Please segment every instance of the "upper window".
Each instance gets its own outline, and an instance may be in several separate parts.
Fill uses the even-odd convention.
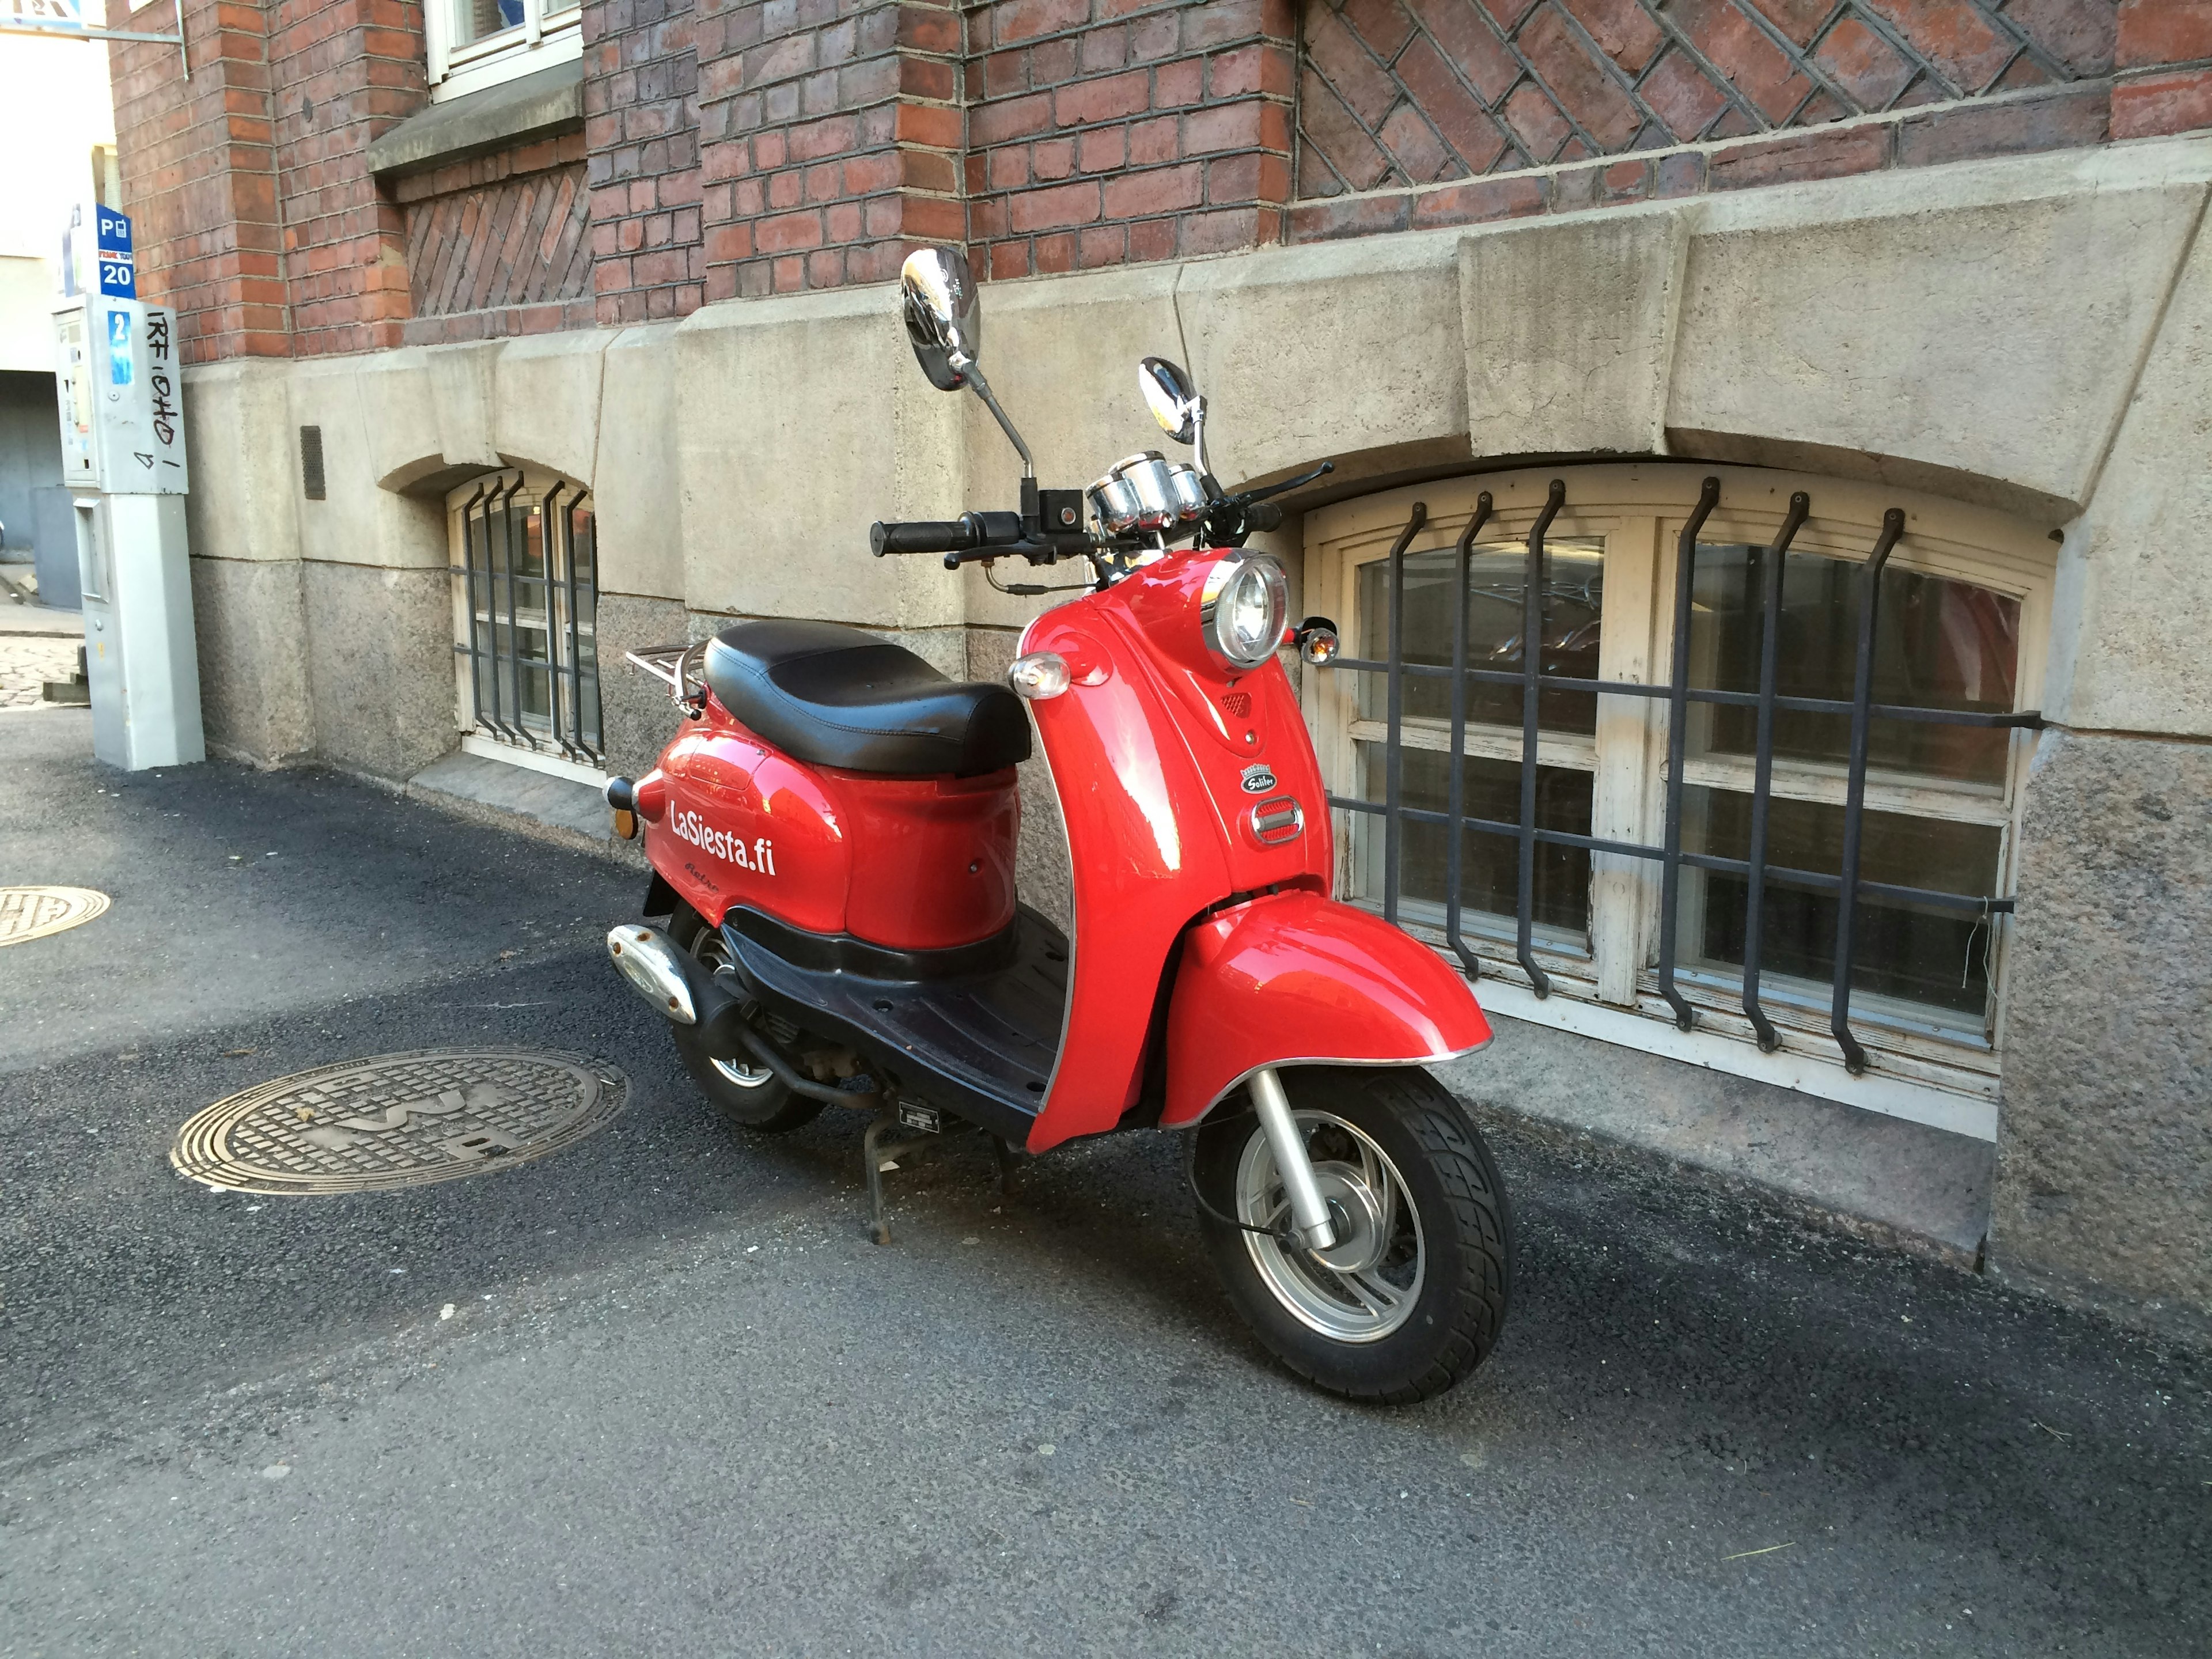
[[[576,0],[428,0],[425,11],[433,99],[457,96],[581,56],[581,8]]]
[[[1701,1041],[1744,1043],[1992,1099],[2020,791],[2033,733],[2004,720],[2035,708],[2053,558],[2036,533],[1998,515],[1856,484],[1738,469],[1646,465],[1583,467],[1451,480],[1323,507],[1307,515],[1310,608],[1346,617],[1347,656],[1377,668],[1309,674],[1309,694],[1333,796],[1363,804],[1338,811],[1341,890],[1381,907],[1394,900],[1401,921],[1456,945],[1506,984],[1679,1024],[1685,1007]],[[1539,549],[1534,774],[1524,775],[1523,699],[1531,533],[1550,510]],[[1685,691],[1680,787],[1670,778],[1669,711],[1678,662]],[[1709,477],[1720,487],[1692,538],[1687,588],[1680,585],[1682,540]],[[1848,851],[1857,867],[1849,938],[1838,950]],[[1401,552],[1395,606],[1391,556],[1419,501],[1426,512]],[[1892,507],[1903,511],[1872,584],[1866,578]],[[1835,1034],[1838,957],[1849,963],[1843,1039]],[[1454,781],[1454,685],[1460,687],[1457,787]],[[1491,512],[1460,548],[1486,492]],[[1796,493],[1808,511],[1790,528]]]

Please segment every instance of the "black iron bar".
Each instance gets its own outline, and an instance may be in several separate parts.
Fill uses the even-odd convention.
[[[1391,548],[1389,558],[1387,726],[1385,757],[1386,814],[1384,830],[1384,918],[1395,925],[1398,919],[1401,878],[1402,785],[1403,577],[1403,557],[1408,544],[1426,522],[1425,503],[1418,501],[1413,503],[1409,519]]]
[[[576,560],[575,519],[582,497],[580,491],[572,495],[563,509],[562,523],[562,551],[567,596],[566,645],[570,682],[570,714],[577,749],[586,759],[596,761],[600,757],[595,745],[586,738],[583,713],[582,641]]]
[[[1533,948],[1533,919],[1540,685],[1542,664],[1544,538],[1565,502],[1565,480],[1554,478],[1528,538],[1522,625],[1522,732],[1516,915],[1516,957],[1539,1000],[1549,996],[1550,979],[1535,961]]]
[[[2009,914],[2015,901],[1863,881],[1856,885],[1860,896],[1975,913]],[[1664,857],[1661,848],[1563,830],[1537,829],[1534,839],[1549,844],[1653,860]],[[1841,879],[1834,874],[1768,866],[1767,878],[1777,884],[1825,892],[1838,891]],[[1682,853],[1679,861],[1686,866],[1723,874],[1746,875],[1750,868],[1747,861],[1716,854]],[[1517,839],[1521,832],[1517,823],[1477,817],[1462,817],[1463,828]],[[1379,815],[1384,809],[1376,803],[1331,795],[1328,799],[1333,808]],[[1401,814],[1407,822],[1446,823],[1446,813],[1407,806]]]
[[[562,684],[563,646],[573,643],[574,590],[565,590],[557,574],[558,530],[562,521],[558,506],[566,484],[557,480],[549,488],[541,504],[540,569],[542,576],[547,650],[548,702],[551,736],[565,758],[578,761],[581,753],[564,730],[562,716],[565,687]],[[572,702],[568,710],[572,724],[575,714]]]
[[[472,721],[481,723],[483,720],[483,696],[480,654],[477,639],[477,599],[471,525],[474,510],[484,496],[484,486],[480,480],[475,491],[461,509],[466,622],[471,681]]]
[[[521,488],[522,477],[518,472],[501,495],[503,556],[507,605],[507,665],[514,715],[514,729],[520,738],[533,749],[538,747],[534,737],[527,729],[521,674],[521,647],[519,626],[515,549],[514,498]]]
[[[1686,736],[1691,623],[1697,535],[1717,503],[1720,485],[1717,477],[1704,479],[1698,502],[1682,528],[1678,544],[1675,604],[1672,648],[1666,805],[1663,840],[1658,980],[1660,992],[1673,1011],[1679,1028],[1687,1032],[1694,1025],[1694,1012],[1674,985]]]
[[[1779,642],[1784,608],[1784,568],[1789,548],[1809,513],[1809,495],[1796,491],[1790,499],[1788,514],[1766,556],[1755,742],[1755,764],[1749,836],[1747,910],[1743,950],[1742,1006],[1755,1030],[1759,1049],[1771,1053],[1779,1046],[1779,1036],[1761,1007],[1759,998],[1765,866],[1768,843]]]
[[[1872,718],[1976,727],[2041,729],[2044,722],[2039,711],[1974,711],[1876,703],[1869,708]],[[1538,681],[1543,690],[1671,699],[1670,685],[1598,680],[1570,676],[1544,675]],[[1848,700],[1778,696],[1773,705],[1780,711],[1850,715],[1855,706]],[[1684,694],[1692,702],[1756,708],[1759,700],[1756,693],[1692,687]],[[1472,683],[1522,686],[1526,677],[1516,670],[1488,670],[1469,667],[1462,677]],[[1333,672],[1388,672],[1388,663],[1371,659],[1338,659],[1330,665]],[[1403,672],[1410,678],[1449,678],[1451,671],[1442,665],[1406,664]]]
[[[1462,837],[1458,827],[1464,805],[1462,773],[1465,727],[1465,669],[1469,619],[1468,612],[1471,549],[1476,537],[1492,514],[1493,501],[1491,492],[1480,492],[1475,510],[1455,544],[1452,677],[1449,683],[1451,738],[1448,793],[1445,899],[1447,943],[1460,959],[1470,981],[1480,979],[1480,957],[1465,941],[1462,929]]]
[[[1849,1029],[1849,1013],[1867,769],[1870,733],[1874,664],[1881,580],[1883,569],[1902,532],[1905,518],[1901,509],[1893,507],[1885,512],[1881,532],[1863,573],[1849,767],[1841,854],[1831,1029],[1844,1056],[1847,1070],[1856,1075],[1866,1069],[1866,1054]]]

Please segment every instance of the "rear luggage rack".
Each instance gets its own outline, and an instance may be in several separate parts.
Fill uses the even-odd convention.
[[[707,641],[693,644],[653,646],[626,653],[624,660],[661,683],[678,706],[694,705],[704,690],[703,666]]]

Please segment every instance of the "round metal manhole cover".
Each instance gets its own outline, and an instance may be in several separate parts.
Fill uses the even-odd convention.
[[[64,931],[96,918],[109,908],[109,896],[95,890],[68,886],[46,885],[0,887],[0,946],[21,943]]]
[[[175,1170],[189,1179],[226,1189],[273,1194],[358,1192],[443,1182],[546,1156],[588,1136],[618,1114],[627,1100],[628,1079],[614,1066],[590,1056],[535,1050],[459,1049],[412,1052],[327,1066],[267,1082],[212,1104],[180,1127],[170,1157]]]

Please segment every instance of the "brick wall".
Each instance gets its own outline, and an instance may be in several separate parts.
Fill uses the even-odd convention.
[[[882,4],[846,0],[698,0],[699,114],[708,300],[884,280],[895,275],[906,252],[921,242],[962,240],[966,214],[960,197],[962,17],[954,7],[913,0]]]
[[[2212,126],[2212,0],[1308,0],[1301,65],[1293,240],[1369,234],[2054,149]]]
[[[597,321],[610,325],[684,315],[703,301],[706,264],[699,163],[698,73],[692,0],[588,0],[583,21],[586,46],[586,132],[589,150],[591,245]]]
[[[1127,0],[1000,0],[969,12],[967,185],[969,240],[987,251],[989,273],[1002,276],[1215,253],[1279,240],[1288,193],[1297,17],[1292,0],[1214,0],[1202,6]]]
[[[189,83],[167,46],[112,48],[126,201],[139,220],[143,287],[180,308],[187,358],[328,351],[682,316],[707,301],[888,279],[915,244],[965,240],[987,274],[1018,276],[1833,177],[1847,173],[2212,128],[2212,0],[978,0],[965,10],[939,0],[586,0],[584,133],[378,189],[362,151],[425,99],[417,0],[182,0],[193,47]],[[171,29],[179,0],[108,0],[117,26]]]
[[[436,343],[590,326],[598,319],[592,294],[592,267],[584,136],[577,132],[401,179],[393,191],[407,218],[404,265],[410,276],[413,317],[403,325],[405,343]]]
[[[108,47],[125,202],[134,218],[140,293],[177,308],[183,353],[187,362],[252,355],[283,355],[290,349],[274,143],[268,109],[270,70],[260,13],[210,0],[161,0],[133,14],[124,0],[112,0],[111,27],[173,33],[181,3],[192,46],[192,78],[181,78],[175,47],[117,43]]]

